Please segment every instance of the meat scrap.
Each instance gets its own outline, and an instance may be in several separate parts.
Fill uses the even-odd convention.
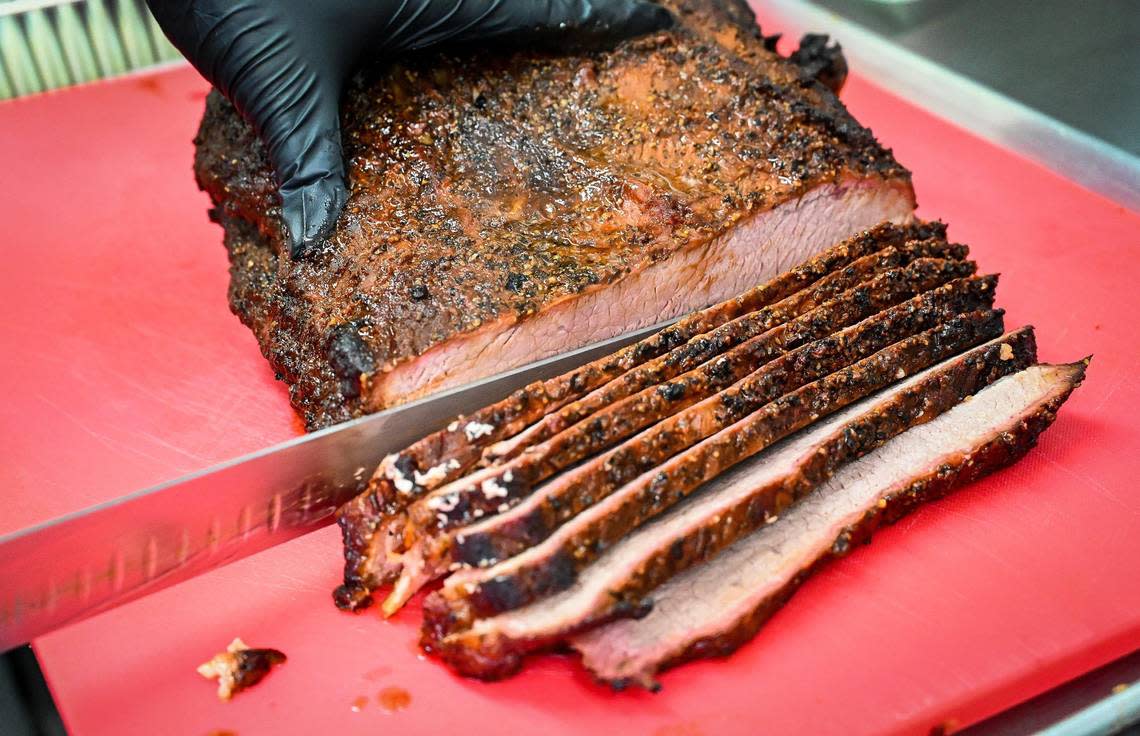
[[[250,648],[239,638],[235,638],[226,649],[198,667],[197,672],[205,678],[218,680],[217,697],[223,701],[229,701],[233,695],[258,683],[267,675],[272,668],[285,662],[286,658],[285,654],[275,649],[263,648]]]

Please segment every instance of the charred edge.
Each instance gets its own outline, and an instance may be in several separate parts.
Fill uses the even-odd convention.
[[[341,532],[345,563],[343,577],[344,583],[333,592],[334,603],[342,610],[356,610],[366,607],[371,603],[370,587],[366,570],[370,560],[375,553],[372,547],[382,516],[373,509],[368,509],[375,497],[367,493],[347,503],[338,510],[336,519]]]
[[[848,66],[839,43],[829,44],[829,38],[826,34],[808,34],[803,36],[796,51],[789,56],[789,60],[801,67],[802,79],[812,82],[819,82],[837,95],[845,83],[848,73]]]
[[[489,638],[482,642],[480,647],[457,647],[445,643],[446,631],[451,628],[448,619],[449,611],[438,608],[438,598],[434,593],[426,599],[424,605],[424,624],[421,630],[420,645],[425,653],[436,656],[457,671],[463,673],[478,673],[469,675],[487,681],[500,680],[515,674],[521,669],[525,655],[508,647],[496,646],[496,642]]]

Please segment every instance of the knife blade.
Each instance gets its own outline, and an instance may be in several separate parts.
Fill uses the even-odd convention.
[[[455,416],[481,408],[534,381],[552,377],[603,356],[656,331],[668,323],[661,323],[311,434],[20,531],[0,536],[0,652],[15,647],[53,630],[315,530],[332,522],[336,508],[363,489],[381,458],[446,425]]]

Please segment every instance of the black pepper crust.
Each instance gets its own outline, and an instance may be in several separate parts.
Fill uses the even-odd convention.
[[[552,646],[565,637],[620,617],[635,617],[649,606],[644,597],[667,579],[715,556],[721,550],[764,525],[771,516],[776,515],[830,477],[841,466],[873,450],[908,429],[931,420],[997,380],[1036,363],[1036,348],[1033,329],[1026,326],[996,342],[963,354],[868,413],[849,422],[818,444],[818,451],[804,454],[807,460],[792,473],[767,486],[756,488],[732,507],[709,513],[689,534],[663,541],[615,586],[609,589],[612,598],[605,604],[573,620],[566,621],[553,637],[521,638],[502,632],[479,637],[460,633],[441,647],[433,638],[429,643],[434,651],[451,653],[449,662],[466,675],[496,679],[513,674],[522,663],[521,655]],[[508,662],[507,668],[495,663]]]
[[[730,300],[694,313],[642,341],[555,378],[530,385],[467,417],[460,417],[448,428],[434,433],[385,460],[372,478],[368,489],[338,512],[345,550],[345,583],[334,592],[334,599],[340,608],[357,609],[370,603],[369,589],[388,581],[376,575],[383,559],[388,530],[403,528],[403,508],[435,487],[463,476],[476,464],[486,446],[520,432],[534,421],[645,362],[685,346],[687,342],[734,319],[787,298],[829,275],[881,250],[903,246],[909,242],[945,242],[946,227],[940,222],[903,224],[883,223],[831,248],[808,261]],[[491,433],[471,438],[462,429],[469,421],[492,427]],[[431,468],[442,468],[446,471],[425,484],[414,482],[417,472],[425,473]],[[393,479],[396,475],[413,484],[406,492],[397,491]],[[949,258],[965,258],[966,249],[954,246],[943,255]],[[929,255],[942,255],[934,249]]]
[[[730,435],[712,443],[696,445],[670,461],[674,454],[701,438],[688,428],[699,421],[673,421],[679,442],[666,442],[668,452],[657,454],[659,443],[650,439],[606,460],[595,460],[600,474],[624,476],[617,482],[634,482],[631,492],[622,492],[621,503],[600,518],[585,522],[574,519],[574,532],[549,560],[542,556],[512,570],[465,575],[459,585],[447,584],[437,593],[453,611],[447,620],[461,628],[477,618],[503,613],[506,602],[530,602],[564,589],[575,581],[577,572],[593,562],[608,547],[634,529],[684,499],[706,481],[789,434],[899,379],[898,371],[908,376],[952,354],[1001,334],[1001,314],[981,311],[957,317],[955,297],[944,297],[921,305],[905,304],[882,313],[879,318],[811,344],[764,369],[735,392],[741,401],[713,430],[724,428],[755,412]],[[637,483],[633,480],[655,466],[661,470],[650,482]],[[946,354],[936,345],[940,335],[958,349]],[[551,560],[561,554],[574,561],[571,571]],[[584,479],[570,491],[576,495],[594,484]],[[425,606],[425,629],[431,612],[438,608]],[[585,494],[593,500],[606,492]],[[492,534],[496,542],[508,535]]]
[[[612,51],[478,53],[461,50],[416,56],[362,73],[345,93],[341,125],[351,191],[346,208],[328,245],[300,264],[283,257],[278,199],[264,150],[231,105],[211,94],[197,138],[196,177],[215,203],[214,218],[224,226],[231,259],[231,307],[258,336],[262,351],[289,386],[293,404],[313,429],[379,409],[369,387],[387,371],[442,342],[488,325],[508,324],[717,237],[755,213],[792,200],[821,184],[853,179],[874,180],[909,190],[909,176],[823,85],[805,76],[799,66],[765,49],[754,19],[743,1],[667,0],[680,21],[672,31],[622,43]]]
[[[970,451],[955,457],[932,472],[915,477],[905,489],[886,497],[884,505],[870,508],[859,521],[841,532],[827,552],[797,574],[793,580],[719,635],[695,641],[682,652],[657,662],[652,670],[641,673],[637,678],[610,679],[593,672],[598,680],[618,690],[637,684],[655,691],[661,687],[653,678],[664,670],[696,659],[727,656],[752,639],[767,620],[786,603],[805,580],[833,559],[847,555],[856,545],[869,543],[872,535],[878,528],[895,522],[922,504],[938,499],[963,486],[1016,462],[1035,446],[1040,435],[1053,423],[1060,408],[1083,380],[1088,363],[1088,359],[1080,362],[1053,367],[1061,371],[1062,389],[1059,394],[1020,418],[1012,430],[997,433]]]

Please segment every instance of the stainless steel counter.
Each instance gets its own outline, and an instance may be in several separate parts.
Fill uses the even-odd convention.
[[[1140,207],[1140,0],[751,0],[770,32],[783,32],[793,38],[805,32],[826,32],[841,43],[851,67],[863,77],[1003,147],[1015,151],[1134,210]]]
[[[1135,0],[906,0],[897,3],[878,0],[812,0],[812,4],[825,8],[943,66],[964,75],[1049,116],[1133,154],[1140,155],[1140,3]]]

